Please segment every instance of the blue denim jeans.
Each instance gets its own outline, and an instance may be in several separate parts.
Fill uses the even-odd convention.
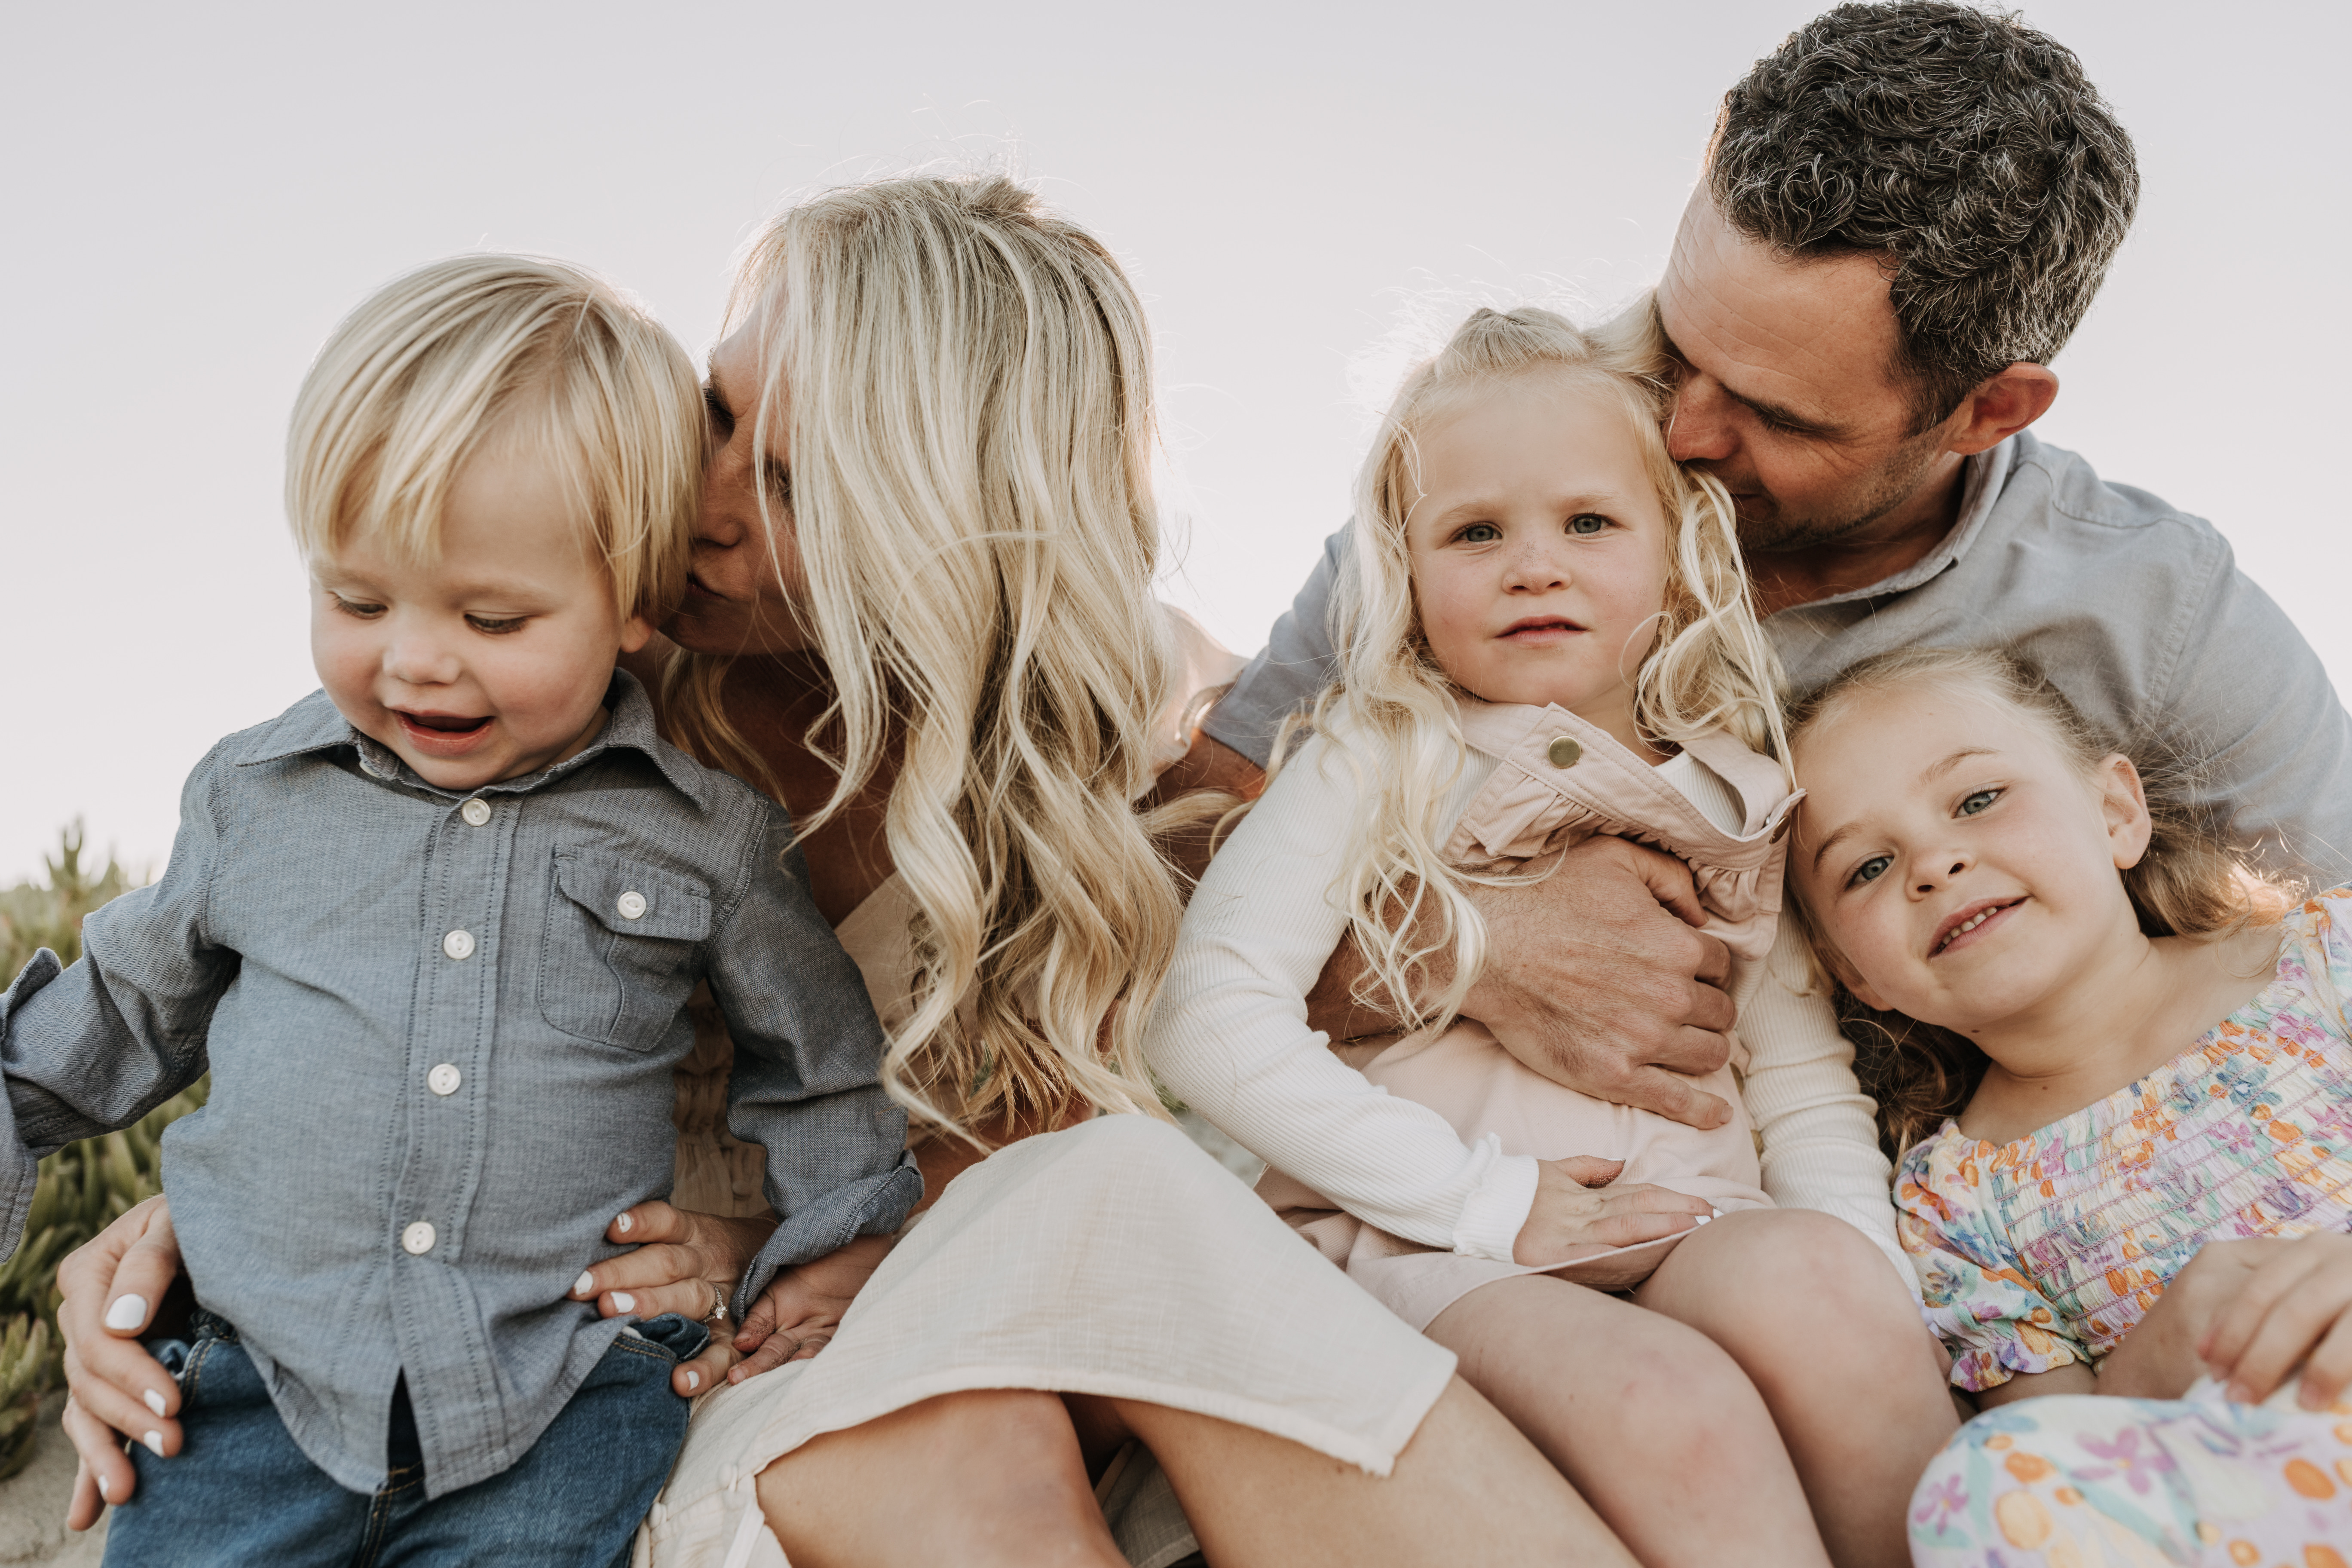
[[[705,1328],[669,1314],[636,1325],[640,1337],[621,1336],[519,1463],[486,1480],[428,1501],[415,1427],[404,1386],[390,1408],[390,1474],[372,1496],[347,1491],[310,1462],[287,1432],[232,1324],[201,1310],[194,1317],[193,1341],[150,1344],[183,1384],[184,1450],[168,1460],[131,1445],[138,1485],[131,1500],[113,1510],[104,1563],[110,1568],[207,1568],[265,1563],[274,1568],[430,1568],[475,1563],[568,1568],[627,1563],[634,1531],[661,1489],[685,1436],[689,1405],[669,1387],[671,1369],[703,1348]]]

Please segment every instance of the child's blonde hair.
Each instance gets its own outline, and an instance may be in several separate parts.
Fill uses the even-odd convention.
[[[1588,333],[1549,310],[1475,310],[1438,353],[1407,374],[1359,475],[1351,546],[1331,604],[1333,646],[1344,651],[1341,678],[1318,700],[1312,723],[1355,768],[1360,802],[1345,899],[1353,933],[1370,965],[1359,998],[1418,1026],[1451,1018],[1484,962],[1485,930],[1464,886],[1496,877],[1444,864],[1442,813],[1466,750],[1453,698],[1456,689],[1431,652],[1420,620],[1405,530],[1421,495],[1416,435],[1446,413],[1495,388],[1538,376],[1598,393],[1622,415],[1668,521],[1666,589],[1651,648],[1632,676],[1635,721],[1645,737],[1670,747],[1710,731],[1727,730],[1755,750],[1786,759],[1779,711],[1780,665],[1753,615],[1729,496],[1713,478],[1683,469],[1669,458],[1661,426],[1671,400],[1668,363],[1646,297],[1607,325]],[[1422,996],[1429,957],[1451,950],[1453,982],[1436,997]]]
[[[914,903],[914,1012],[891,1040],[883,1082],[910,1110],[950,1126],[997,1126],[1087,1106],[1160,1114],[1141,1063],[1140,1027],[1170,961],[1181,909],[1173,878],[1135,805],[1154,782],[1149,725],[1172,679],[1172,658],[1150,592],[1160,535],[1150,478],[1154,423],[1148,331],[1139,301],[1112,255],[1008,178],[898,178],[827,193],[785,212],[757,237],[741,268],[730,320],[757,330],[761,372],[753,437],[761,451],[790,452],[789,496],[760,490],[773,538],[795,539],[805,590],[795,596],[835,689],[805,740],[839,771],[832,798],[801,827],[813,832],[872,784],[892,751],[903,749],[886,809],[887,845]],[[665,674],[666,706],[679,740],[709,760],[759,778],[767,772],[728,723],[721,697],[728,660],[682,652]]]
[[[2285,879],[2261,875],[2217,837],[2204,818],[2183,803],[2189,782],[2180,764],[2152,755],[2135,756],[2097,728],[2032,664],[2004,649],[1900,648],[1860,661],[1790,705],[1787,723],[1793,742],[1834,717],[1861,695],[1931,685],[1984,699],[2036,725],[2086,777],[2111,755],[2129,755],[2141,778],[2151,824],[2150,838],[2138,862],[2118,873],[2144,934],[2215,940],[2283,914],[2299,893]],[[1847,1033],[1857,1042],[1856,1070],[1864,1089],[1876,1100],[1882,1140],[1894,1158],[1966,1108],[1989,1064],[1977,1045],[1954,1031],[1866,1006],[1824,972],[1815,983],[1832,986]],[[1835,948],[1790,879],[1786,910],[1810,942],[1819,968]]]
[[[386,285],[340,322],[319,353],[299,393],[289,436],[287,503],[290,524],[306,560],[330,553],[356,537],[381,541],[409,561],[435,558],[443,510],[460,468],[494,434],[546,460],[570,492],[587,531],[582,542],[607,565],[620,614],[659,619],[683,595],[708,443],[698,377],[684,350],[639,306],[594,274],[558,260],[486,253],[432,262]]]

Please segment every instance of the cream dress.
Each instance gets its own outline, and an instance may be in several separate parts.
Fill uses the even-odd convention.
[[[787,1559],[758,1509],[753,1479],[768,1464],[811,1440],[949,1392],[1008,1387],[1132,1398],[1244,1424],[1383,1476],[1451,1379],[1454,1355],[1414,1332],[1331,1267],[1237,1180],[1172,1126],[1140,1116],[1115,1116],[1013,1143],[963,1173],[906,1231],[821,1353],[700,1397],[671,1479],[637,1535],[635,1568],[783,1568]],[[720,1214],[761,1214],[760,1149],[737,1143],[724,1130],[725,1078],[732,1049],[713,1010],[697,1011],[698,1048],[679,1071],[677,1205]],[[1136,1568],[1164,1568],[1197,1550],[1167,1482],[1145,1452],[1130,1447],[1097,1487],[1116,1539]],[[837,928],[887,1025],[909,1012],[911,899],[894,878]],[[1187,749],[1193,695],[1228,678],[1240,663],[1171,611],[1189,675],[1161,729],[1162,765]],[[908,1476],[908,1506],[921,1507],[922,1477]]]

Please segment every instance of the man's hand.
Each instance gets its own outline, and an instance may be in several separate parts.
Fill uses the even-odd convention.
[[[2200,1338],[2196,1351],[2233,1402],[2258,1403],[2266,1398],[2300,1365],[2303,1376],[2296,1401],[2305,1410],[2321,1410],[2336,1400],[2352,1379],[2352,1237],[2322,1231],[2288,1241],[2247,1241],[2209,1245],[2192,1260],[2191,1268],[2220,1249],[2244,1253],[2252,1263]]]
[[[1514,1244],[1514,1260],[1529,1267],[1564,1264],[1584,1257],[1673,1237],[1704,1223],[1715,1211],[1706,1200],[1661,1187],[1634,1184],[1612,1186],[1623,1163],[1583,1156],[1538,1162],[1538,1184],[1534,1202]],[[1586,1281],[1606,1289],[1634,1282],[1656,1268],[1655,1257],[1629,1265],[1625,1279],[1593,1279]]]
[[[1730,954],[1722,941],[1695,929],[1706,921],[1688,867],[1669,856],[1613,837],[1596,837],[1563,853],[1544,880],[1515,887],[1472,886],[1468,894],[1487,922],[1489,956],[1462,1010],[1486,1026],[1514,1058],[1547,1078],[1597,1099],[1646,1110],[1704,1130],[1729,1120],[1730,1106],[1681,1077],[1713,1072],[1726,1064],[1735,1011],[1725,990]]]
[[[896,1237],[870,1236],[856,1238],[832,1253],[779,1273],[748,1312],[733,1344],[744,1358],[726,1373],[730,1383],[738,1383],[788,1362],[812,1358],[830,1342],[848,1307],[895,1244]]]

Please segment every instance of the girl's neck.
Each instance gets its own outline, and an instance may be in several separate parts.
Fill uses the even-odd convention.
[[[1661,750],[1643,735],[1635,715],[1633,691],[1622,686],[1612,692],[1580,701],[1564,700],[1548,696],[1543,700],[1601,730],[1634,755],[1654,766],[1667,760],[1672,753]]]
[[[1964,1134],[1998,1144],[2016,1141],[2114,1094],[2180,1055],[2264,989],[2275,957],[2276,930],[2252,930],[2221,940],[2147,937],[2135,927],[2104,945],[2059,993],[1969,1035],[1990,1059],[1985,1077],[1958,1121]]]

